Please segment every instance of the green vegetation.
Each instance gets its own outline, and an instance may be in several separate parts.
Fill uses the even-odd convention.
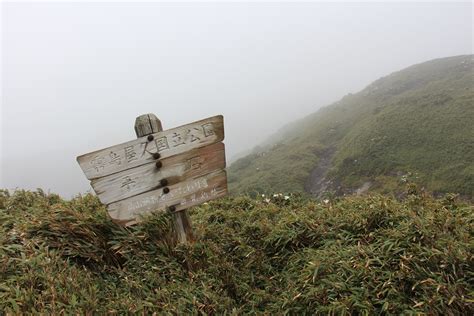
[[[118,226],[109,219],[103,206],[94,195],[81,195],[67,202],[54,194],[19,190],[11,194],[0,189],[0,311],[6,314],[125,314],[132,313],[189,314],[335,314],[339,315],[408,314],[474,315],[474,207],[448,191],[472,198],[474,186],[474,127],[474,91],[473,56],[461,56],[436,60],[414,66],[376,81],[365,89],[288,126],[258,150],[234,163],[228,172],[231,190],[252,194],[220,200],[189,210],[198,240],[190,245],[174,245],[170,214],[156,214],[145,218],[142,224],[126,229]],[[327,178],[329,191],[323,201],[307,199],[303,190],[311,190],[310,174]],[[371,192],[368,196],[337,197],[336,193],[349,193],[369,181],[372,189],[388,195]],[[441,195],[437,199],[427,194],[422,186]],[[291,192],[286,196],[281,194],[261,196],[263,192]],[[327,173],[314,168],[327,165]]]
[[[262,313],[271,314],[380,314],[421,313],[447,315],[474,315],[473,207],[457,201],[453,194],[437,200],[426,195],[411,185],[404,201],[378,195],[363,197],[349,197],[322,202],[306,200],[296,195],[252,198],[242,197],[221,200],[190,210],[198,241],[192,245],[172,247],[170,217],[166,214],[149,216],[141,225],[128,229],[118,227],[108,219],[104,208],[93,195],[79,196],[70,201],[63,201],[57,195],[41,192],[17,191],[11,195],[4,191],[0,192],[0,308],[4,313],[87,314],[119,313],[222,314]]]
[[[436,193],[456,192],[470,198],[474,197],[474,141],[474,85],[473,56],[458,56],[434,60],[414,66],[377,80],[359,93],[345,96],[342,100],[324,108],[302,120],[289,125],[264,147],[256,152],[235,162],[229,169],[229,184],[233,193],[302,192],[307,188],[311,171],[331,148],[334,153],[327,177],[331,182],[331,190],[340,193],[351,193],[365,182],[370,181],[372,189],[384,193],[403,190],[404,180],[408,177]]]

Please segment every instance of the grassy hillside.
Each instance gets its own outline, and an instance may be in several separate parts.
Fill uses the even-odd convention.
[[[322,160],[329,160],[331,168],[326,176],[330,191],[342,193],[352,192],[366,182],[370,183],[371,188],[383,192],[399,191],[407,177],[425,186],[428,190],[436,192],[457,192],[469,197],[473,197],[474,181],[474,141],[474,85],[473,56],[458,56],[434,60],[413,66],[377,80],[359,93],[347,95],[338,102],[324,108],[302,120],[290,125],[276,136],[273,143],[256,152],[233,163],[230,168],[230,186],[233,193],[246,192],[250,193],[276,191],[285,192],[310,191],[312,183],[311,174]],[[322,177],[316,173],[313,178]]]
[[[406,200],[400,201],[378,195],[331,200],[324,203],[303,200],[297,196],[276,196],[253,199],[242,197],[221,200],[191,210],[191,216],[198,239],[193,245],[172,247],[170,215],[152,215],[143,224],[129,229],[120,228],[111,222],[97,199],[89,194],[65,202],[55,195],[38,192],[18,191],[10,196],[5,192],[0,193],[0,311],[7,314],[41,313],[48,314],[117,314],[157,312],[161,314],[236,314],[253,313],[280,314],[380,314],[421,313],[447,315],[474,314],[474,260],[472,251],[473,207],[458,202],[452,194],[438,200],[425,196],[414,187],[410,187]]]

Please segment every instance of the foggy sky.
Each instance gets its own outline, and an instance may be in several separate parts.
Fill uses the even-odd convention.
[[[309,114],[349,93],[354,93],[380,77],[414,64],[436,58],[472,53],[472,3],[386,3],[382,4],[266,3],[176,3],[52,3],[46,4],[2,3],[1,132],[1,187],[34,189],[38,187],[68,196],[91,189],[76,161],[76,156],[136,138],[133,128],[135,116],[151,112],[158,116],[166,129],[222,113],[225,119],[227,159],[258,144],[285,124]]]

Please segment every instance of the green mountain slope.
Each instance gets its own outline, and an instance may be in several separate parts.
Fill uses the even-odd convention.
[[[428,190],[436,192],[455,192],[472,197],[474,185],[474,88],[473,55],[438,59],[413,66],[379,79],[358,93],[347,95],[339,101],[318,111],[302,120],[288,126],[276,136],[273,142],[250,155],[236,161],[229,167],[229,182],[232,192],[285,192],[304,191],[319,195],[326,191],[341,193],[350,193],[361,187],[387,192],[397,191],[407,178],[423,185]]]

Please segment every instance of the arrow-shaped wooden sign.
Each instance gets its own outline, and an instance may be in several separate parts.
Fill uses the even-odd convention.
[[[157,152],[161,158],[169,157],[183,153],[193,149],[199,148],[222,141],[224,137],[223,116],[216,116],[189,124],[168,130],[148,135],[131,141],[79,156],[77,160],[83,171],[88,179],[95,179],[155,161]]]

